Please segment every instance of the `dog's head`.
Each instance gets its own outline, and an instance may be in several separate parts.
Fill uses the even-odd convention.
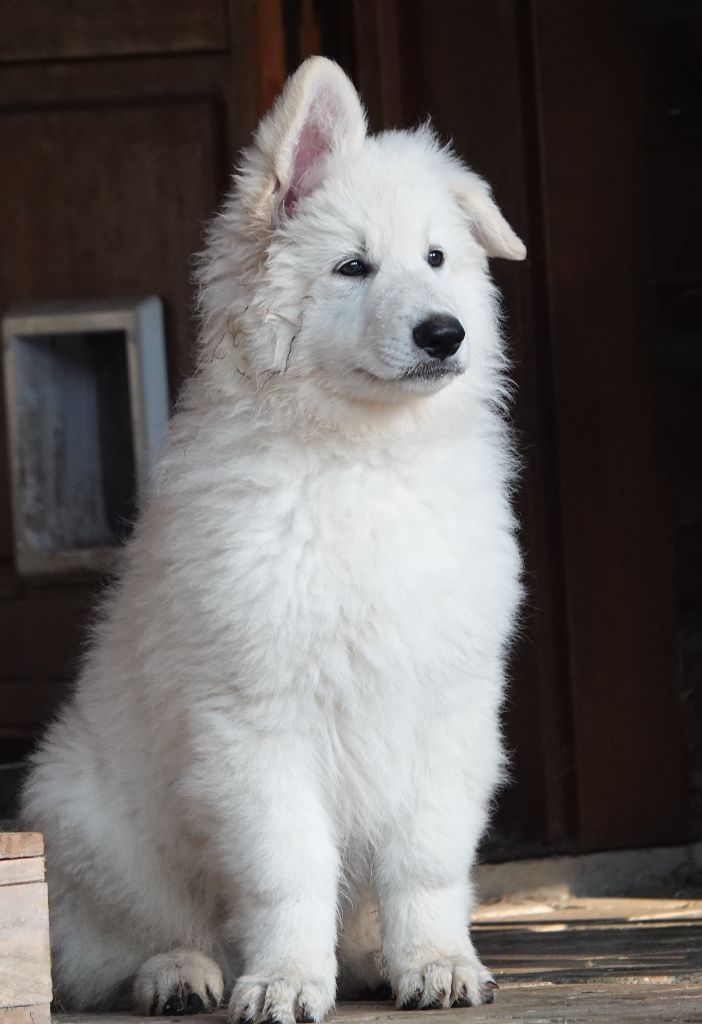
[[[486,184],[437,141],[429,128],[367,136],[363,109],[352,83],[335,63],[320,57],[308,59],[290,79],[270,113],[261,121],[252,147],[245,153],[232,198],[215,222],[201,272],[203,303],[216,342],[223,331],[234,351],[237,370],[257,386],[276,378],[276,386],[320,391],[337,401],[394,402],[443,389],[465,373],[470,361],[477,367],[493,360],[496,341],[494,292],[487,271],[487,257],[524,258],[525,248],[500,213]]]

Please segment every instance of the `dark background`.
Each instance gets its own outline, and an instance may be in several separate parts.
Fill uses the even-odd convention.
[[[702,5],[692,0],[328,0],[64,0],[0,0],[0,313],[15,302],[158,294],[165,302],[169,373],[174,387],[190,369],[193,337],[191,261],[239,151],[289,71],[313,51],[339,59],[360,87],[374,128],[413,124],[428,114],[474,168],[490,180],[503,211],[529,245],[527,264],[493,266],[504,300],[519,393],[514,412],[525,462],[520,504],[530,592],[523,634],[515,652],[506,725],[515,779],[503,796],[484,857],[685,842],[702,836],[702,188]],[[14,570],[4,418],[0,417],[0,760],[0,816],[12,817],[20,761],[74,676],[85,619],[98,581],[22,581]]]

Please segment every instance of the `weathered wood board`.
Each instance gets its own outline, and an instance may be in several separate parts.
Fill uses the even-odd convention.
[[[42,857],[44,853],[43,836],[39,833],[13,832],[0,832],[0,860],[10,860],[31,857]]]
[[[43,838],[38,833],[0,833],[0,1024],[48,1024],[52,997],[47,886],[44,880]]]

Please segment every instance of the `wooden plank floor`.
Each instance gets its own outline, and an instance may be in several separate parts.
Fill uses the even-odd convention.
[[[647,1024],[702,1024],[702,899],[596,899],[568,898],[560,901],[500,902],[481,908],[475,916],[473,934],[484,963],[493,970],[500,985],[494,1005],[471,1009],[399,1013],[391,1003],[342,1003],[329,1018],[330,1024],[380,1024],[393,1018],[400,1024],[452,1024],[587,1024],[591,1022],[639,1022]],[[132,1024],[140,1018],[127,1015],[56,1015],[56,1024]],[[207,1017],[171,1018],[184,1024],[226,1024],[226,1015],[222,1012]],[[154,1024],[153,1018],[141,1018],[143,1024]]]

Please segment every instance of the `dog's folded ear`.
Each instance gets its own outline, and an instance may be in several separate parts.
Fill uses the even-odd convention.
[[[488,256],[522,261],[526,256],[526,247],[502,215],[486,182],[472,171],[465,170],[451,185],[451,189],[461,209],[468,219],[471,231]]]
[[[311,57],[303,63],[289,79],[271,111],[260,124],[255,139],[256,147],[265,161],[272,180],[272,217],[291,217],[299,200],[317,187],[323,179],[330,156],[357,150],[363,141],[366,131],[365,115],[358,95],[351,81],[337,64],[323,57]]]

